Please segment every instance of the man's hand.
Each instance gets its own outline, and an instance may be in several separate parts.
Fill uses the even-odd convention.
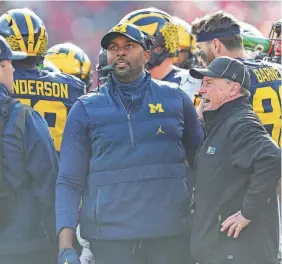
[[[238,212],[228,217],[222,224],[221,232],[223,232],[229,229],[228,232],[227,236],[229,237],[233,235],[234,232],[234,238],[237,238],[244,227],[245,228],[250,222],[250,220],[248,220],[242,216],[241,211]]]
[[[91,250],[87,248],[83,248],[82,251],[80,258],[81,264],[93,264],[95,263],[94,256],[91,251]]]
[[[64,248],[59,251],[58,258],[58,264],[81,264],[81,263],[79,259],[78,255],[74,248]]]
[[[204,100],[203,100],[199,98],[196,98],[200,101],[199,102],[198,106],[196,106],[196,111],[200,120],[203,120],[203,112]]]

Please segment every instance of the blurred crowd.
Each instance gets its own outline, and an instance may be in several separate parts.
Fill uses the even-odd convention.
[[[97,63],[100,46],[100,41],[103,35],[125,15],[133,10],[150,7],[154,6],[171,14],[179,17],[190,23],[194,18],[202,16],[208,12],[213,12],[220,9],[235,15],[239,20],[244,21],[253,25],[259,29],[265,36],[268,36],[272,23],[281,19],[281,1],[223,1],[218,1],[121,1],[24,1],[0,1],[0,8],[1,14],[12,8],[16,8],[29,7],[41,17],[45,24],[49,37],[49,47],[62,42],[73,42],[84,50],[89,56],[94,65]]]

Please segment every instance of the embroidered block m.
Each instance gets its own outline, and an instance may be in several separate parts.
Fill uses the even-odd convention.
[[[117,32],[126,33],[127,29],[127,24],[118,24],[120,25],[116,25],[112,30],[113,32]]]
[[[153,104],[148,104],[150,111],[151,115],[153,113],[158,113],[156,112],[160,113],[164,112],[163,107],[161,103],[159,103],[155,105]]]

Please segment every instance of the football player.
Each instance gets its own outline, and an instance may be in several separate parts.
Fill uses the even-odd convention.
[[[47,50],[43,64],[45,70],[47,66],[48,68],[50,62],[58,69],[63,73],[72,75],[78,78],[86,84],[87,91],[89,91],[91,87],[92,83],[92,77],[91,62],[89,58],[85,52],[79,47],[72,43],[62,43],[53,46]]]
[[[201,83],[190,76],[189,71],[173,66],[173,57],[177,56],[177,53],[179,49],[179,25],[174,21],[172,16],[161,10],[154,8],[147,8],[131,12],[123,18],[122,17],[121,23],[128,23],[133,24],[140,28],[145,33],[153,38],[153,45],[151,49],[151,56],[146,68],[151,74],[154,79],[156,79],[176,83],[192,98],[195,90],[199,89]]]
[[[202,57],[205,61],[207,65],[212,62],[214,58],[222,56],[227,56],[241,60],[249,70],[251,81],[249,98],[254,110],[264,126],[275,142],[281,147],[282,143],[281,130],[281,117],[282,71],[279,64],[270,63],[262,60],[255,60],[246,53],[243,43],[249,35],[243,33],[239,22],[231,15],[223,11],[218,11],[212,14],[208,14],[201,18],[195,20],[192,24],[192,32],[196,37],[197,46],[201,51]],[[277,242],[279,238],[279,230],[278,226],[269,225],[265,226],[273,235],[274,247],[274,251],[278,252]],[[277,203],[276,193],[275,192],[270,200],[269,198],[269,203]],[[208,98],[201,100],[199,111],[201,114],[201,107]],[[264,216],[272,219],[279,216],[278,215]],[[277,263],[281,263],[281,259],[277,259]]]
[[[222,11],[219,11],[212,14],[209,14],[200,19],[196,19],[192,24],[192,32],[197,36],[197,46],[204,55],[203,57],[208,65],[214,58],[221,56],[227,56],[239,59],[248,67],[251,76],[250,101],[253,106],[253,108],[268,132],[272,137],[275,142],[281,146],[281,98],[282,88],[281,84],[282,76],[282,72],[279,64],[274,64],[260,60],[261,61],[256,61],[248,56],[244,49],[240,26],[238,21],[231,15]]]
[[[84,82],[71,75],[61,73],[57,71],[51,72],[37,69],[38,65],[42,64],[47,48],[48,39],[45,25],[39,17],[32,11],[26,8],[19,9],[11,9],[0,17],[0,33],[8,42],[12,50],[17,51],[23,51],[27,53],[28,57],[20,62],[12,63],[15,69],[14,76],[14,97],[23,103],[29,105],[39,112],[46,120],[57,151],[60,152],[62,136],[68,113],[77,98],[86,93],[86,86]],[[57,51],[70,56],[75,63],[80,64],[77,58],[71,54],[67,54],[67,50]],[[86,66],[82,65],[81,68],[90,68],[86,62]]]
[[[78,78],[86,84],[87,92],[91,92],[90,91],[92,83],[92,77],[91,62],[89,58],[85,52],[79,47],[72,43],[62,43],[53,46],[47,50],[43,63],[43,70],[53,71],[51,72],[59,71],[63,73],[72,75]],[[77,239],[74,238],[73,245],[77,252],[81,255],[80,260],[82,264],[87,263],[89,259],[94,259],[94,258],[89,248],[86,248],[85,245],[88,245],[86,241],[79,236],[79,227],[77,233]]]
[[[196,43],[195,39],[192,35],[191,32],[191,28],[190,24],[178,17],[173,16],[173,22],[179,25],[178,29],[179,39],[179,47],[177,55],[177,57],[174,57],[173,60],[174,65],[180,68],[185,69],[189,69],[196,66],[196,58],[194,54],[195,49],[196,47]]]

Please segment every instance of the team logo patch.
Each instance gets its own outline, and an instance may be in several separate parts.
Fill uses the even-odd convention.
[[[112,30],[112,32],[116,32],[125,33],[127,32],[127,24],[118,24],[120,25],[116,25]]]
[[[206,153],[211,155],[215,154],[216,150],[216,147],[210,147],[212,146],[208,147],[207,152]]]
[[[156,134],[158,135],[159,134],[164,134],[166,133],[162,130],[162,126],[160,126]]]
[[[159,112],[157,113],[163,113],[164,111],[163,107],[161,103],[157,103],[156,105],[152,104],[148,104],[149,109],[151,114]]]

